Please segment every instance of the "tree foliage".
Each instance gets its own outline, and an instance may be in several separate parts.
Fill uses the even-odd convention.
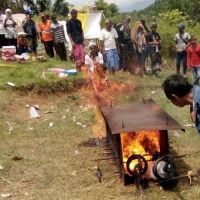
[[[169,23],[171,25],[176,25],[182,22],[186,23],[190,23],[189,16],[185,15],[184,16],[182,11],[181,13],[178,9],[173,9],[175,10],[165,12],[163,13],[159,13],[158,16],[158,20],[161,21]]]
[[[24,5],[25,5],[31,9],[35,14],[39,14],[41,12],[46,11],[51,12],[62,15],[66,17],[67,16],[69,12],[69,7],[68,9],[69,4],[64,0],[54,0],[56,1],[50,0],[0,0],[0,7],[5,8],[11,8],[14,14],[15,13],[20,12],[24,12]]]
[[[38,10],[41,12],[48,11],[46,10],[50,11],[52,3],[52,1],[50,0],[36,0],[36,2],[38,6]]]
[[[69,13],[69,7],[68,9],[69,4],[64,1],[66,0],[56,0],[54,4],[52,9],[53,13],[61,14],[62,15],[66,17]]]
[[[200,10],[200,0],[155,0],[155,3],[151,5],[145,9],[140,11],[134,11],[132,14],[132,18],[137,19],[135,20],[142,19],[142,18],[146,20],[147,24],[149,24],[153,21],[156,21],[158,24],[158,31],[161,36],[162,40],[162,51],[161,51],[164,56],[168,58],[173,58],[176,54],[175,52],[176,50],[174,42],[174,37],[177,32],[178,32],[177,25],[182,22],[186,24],[186,31],[187,31],[192,35],[196,35],[199,40],[200,38],[199,34],[200,24]]]
[[[0,0],[0,7],[5,8],[3,9],[10,8],[11,8],[14,13],[17,12],[22,12],[23,10],[23,0]]]
[[[155,0],[155,3],[151,5],[145,9],[137,13],[141,15],[156,16],[160,13],[166,12],[178,9],[183,15],[187,15],[192,19],[196,21],[200,21],[200,1],[198,0]]]
[[[119,12],[119,10],[116,4],[112,3],[108,4],[110,3],[105,2],[105,0],[99,0],[95,1],[96,6],[98,10],[102,10],[104,13],[105,17],[109,18],[114,16],[118,14]]]

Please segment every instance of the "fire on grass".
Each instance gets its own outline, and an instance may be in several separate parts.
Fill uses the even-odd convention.
[[[88,102],[94,109],[97,123],[93,126],[93,132],[96,137],[105,137],[106,135],[106,127],[105,122],[101,113],[99,106],[106,105],[110,105],[114,104],[117,99],[122,95],[126,96],[127,92],[131,92],[135,89],[134,88],[128,85],[120,83],[118,83],[112,80],[105,80],[103,77],[102,72],[98,74],[98,70],[97,73],[93,78],[93,80],[90,79],[90,75],[87,71],[86,67],[83,67],[82,71],[83,75],[83,76],[87,82],[87,86],[83,88],[82,93],[87,97],[88,101]]]

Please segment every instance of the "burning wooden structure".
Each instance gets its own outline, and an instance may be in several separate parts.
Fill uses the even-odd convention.
[[[173,158],[169,153],[169,149],[168,130],[176,130],[178,129],[185,130],[151,99],[141,102],[135,102],[132,104],[121,106],[103,106],[100,108],[106,122],[107,136],[108,141],[115,159],[115,162],[119,170],[119,174],[125,185],[134,183],[136,179],[169,179],[174,177]]]

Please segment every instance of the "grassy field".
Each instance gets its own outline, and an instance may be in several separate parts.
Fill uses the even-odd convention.
[[[99,183],[96,176],[97,164],[93,159],[102,157],[103,148],[97,145],[94,131],[95,127],[102,126],[98,120],[96,109],[94,109],[96,104],[92,91],[86,87],[84,78],[81,74],[71,78],[68,77],[64,79],[58,78],[54,75],[47,75],[46,79],[41,78],[42,73],[53,67],[69,68],[73,67],[72,63],[50,59],[43,63],[32,62],[25,64],[10,63],[6,64],[0,61],[0,123],[1,137],[0,144],[1,148],[0,163],[4,168],[0,171],[0,194],[8,193],[12,195],[11,199],[23,200],[27,199],[42,200],[56,199],[63,200],[97,200],[101,199],[106,200],[112,199],[121,200],[128,199],[126,200],[140,199],[140,195],[135,186],[131,186],[125,187],[119,182],[119,178],[114,175],[115,167],[104,161],[99,164],[103,174],[102,183]],[[112,100],[116,104],[123,104],[132,102],[138,100],[152,98],[165,110],[183,126],[191,123],[189,116],[189,107],[181,109],[174,106],[166,99],[162,90],[161,85],[164,79],[175,71],[173,64],[171,69],[165,62],[165,66],[158,78],[149,74],[145,77],[133,76],[126,72],[119,72],[113,77],[109,77],[110,83],[108,88],[101,97]],[[199,149],[200,143],[199,137],[194,128],[186,127],[186,132],[176,131],[170,131],[169,136],[174,155],[191,154],[183,159],[176,161],[177,173],[186,175],[189,170],[195,170],[199,167],[200,159],[200,153]],[[158,200],[165,199],[169,200],[190,199],[196,200],[200,199],[199,179],[193,180],[191,186],[188,186],[187,179],[179,182],[178,186],[169,191],[165,191],[160,187],[152,183],[149,188],[145,190],[144,195],[146,200]],[[41,117],[37,119],[30,119],[28,105],[35,105],[36,103],[40,108],[39,113]],[[7,86],[8,81],[15,83],[16,87]],[[47,110],[52,112],[45,115]],[[53,126],[49,126],[52,121]],[[76,122],[72,121],[76,118]]]

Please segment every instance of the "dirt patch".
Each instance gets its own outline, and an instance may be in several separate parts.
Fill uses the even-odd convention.
[[[13,115],[19,119],[23,119],[24,120],[28,119],[29,115],[29,107],[33,105],[38,105],[42,112],[44,112],[50,110],[52,110],[51,111],[55,109],[54,106],[57,102],[63,99],[66,95],[67,94],[61,93],[56,95],[50,95],[50,96],[34,94],[33,93],[26,96],[20,96],[16,93],[15,93],[11,95],[13,96],[12,97],[5,106],[5,108],[4,108],[9,115],[11,116]]]

